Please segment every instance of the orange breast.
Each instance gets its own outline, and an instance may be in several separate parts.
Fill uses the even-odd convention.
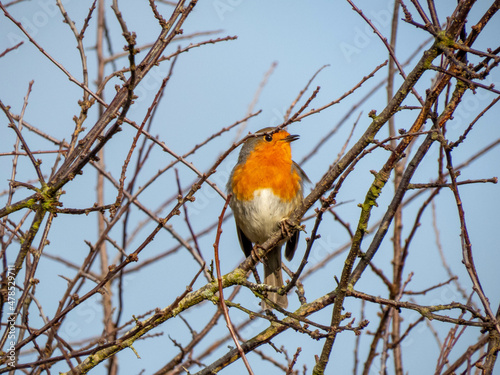
[[[238,200],[251,200],[255,190],[267,188],[271,188],[274,194],[284,200],[288,201],[294,198],[300,189],[300,177],[294,169],[292,172],[292,163],[290,145],[286,142],[279,142],[271,146],[265,143],[258,144],[250,154],[245,162],[237,166],[233,172],[232,189],[233,193]]]

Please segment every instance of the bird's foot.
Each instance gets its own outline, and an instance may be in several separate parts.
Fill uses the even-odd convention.
[[[279,223],[282,234],[287,238],[291,237],[292,233],[290,233],[290,229],[292,228],[297,230],[298,231],[304,231],[302,232],[307,233],[305,230],[305,225],[295,225],[290,222],[289,219],[286,218],[282,220]]]

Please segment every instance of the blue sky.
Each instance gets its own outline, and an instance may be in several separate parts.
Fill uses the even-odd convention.
[[[218,130],[244,117],[263,77],[273,63],[277,64],[254,108],[263,112],[250,121],[243,133],[279,124],[285,111],[317,70],[326,65],[311,85],[306,97],[319,85],[320,91],[310,108],[317,108],[341,96],[387,58],[387,52],[378,38],[347,2],[200,0],[183,27],[184,35],[205,31],[221,30],[217,35],[196,37],[193,42],[229,35],[238,39],[197,47],[179,57],[159,108],[151,132],[179,154],[183,154]],[[24,119],[60,139],[69,139],[74,125],[72,118],[80,112],[77,103],[83,91],[73,84],[28,41],[22,46],[0,59],[0,99],[19,114],[30,81],[35,80]],[[500,257],[496,232],[498,225],[498,185],[483,184],[461,187],[477,268],[484,288],[495,310],[499,300],[497,265]],[[186,285],[191,279],[195,263],[187,253],[179,253],[173,262],[167,259],[148,267],[146,272],[128,274],[126,290],[133,297],[126,303],[123,321],[157,307],[165,307],[176,297],[178,290],[163,289],[160,285]],[[20,3],[8,9],[30,32],[40,45],[78,79],[82,77],[80,60],[73,36],[51,0],[39,0]],[[168,337],[187,345],[190,333],[177,317],[158,328],[164,336],[137,342],[135,347],[142,361],[127,349],[118,354],[120,366],[131,374],[156,371],[177,350]],[[289,131],[302,137],[293,146],[294,160],[300,161],[372,87],[385,78],[387,68],[383,68],[360,89],[339,104],[290,127]],[[425,289],[447,278],[436,249],[430,207],[422,217],[422,226],[410,252],[408,272],[416,273],[409,287],[413,290]],[[362,112],[353,140],[371,123],[367,113],[373,109],[381,112],[387,100],[385,90],[381,90],[360,105],[336,134],[302,167],[315,184],[334,160],[345,142],[358,115]],[[64,255],[76,263],[86,255],[88,249],[83,241],[95,241],[97,226],[95,218],[68,216],[54,221],[47,253]],[[362,202],[374,177],[368,171],[380,169],[389,155],[386,151],[376,150],[359,164],[338,195],[337,202],[344,202],[335,211],[354,226],[360,214],[357,204]],[[436,205],[438,226],[444,251],[450,266],[470,291],[470,284],[461,260],[458,216],[451,191],[445,189],[440,193]],[[73,275],[72,271],[48,258],[40,263],[37,290],[48,316],[54,312],[66,282],[59,275]],[[129,29],[137,33],[138,46],[154,41],[160,28],[153,18],[147,2],[126,0],[118,2]],[[438,348],[429,329],[421,325],[413,341],[407,340],[404,361],[409,370],[417,368],[424,374],[433,371]],[[456,166],[500,136],[498,120],[500,114],[497,106],[489,112],[453,156]],[[100,331],[99,299],[95,297],[88,301],[66,321],[63,330],[68,340]],[[449,139],[455,140],[480,111],[494,98],[494,94],[478,89],[476,95],[468,93],[448,128]],[[222,199],[205,185],[197,195],[197,200],[188,208],[193,225],[199,231],[217,218],[223,205]],[[170,67],[167,61],[155,69],[136,91],[139,97],[127,116],[140,123]],[[89,208],[95,201],[95,172],[89,168],[75,183],[65,186],[64,207]],[[348,241],[347,232],[329,215],[322,224],[322,238],[313,252],[308,266],[312,266]],[[334,275],[340,276],[344,259],[342,255],[305,281],[308,299],[312,300],[335,288]],[[277,347],[287,343],[291,356],[298,345],[302,347],[297,369],[306,364],[309,372],[323,344],[293,332],[288,332],[273,341]],[[105,155],[106,167],[117,179],[134,132],[126,127],[113,138]],[[340,335],[332,354],[329,373],[352,373],[354,334],[347,332]],[[235,138],[237,131],[233,130],[212,142],[188,159],[202,171],[207,170]],[[222,270],[229,273],[242,259],[231,219],[224,223],[221,244]],[[389,38],[393,1],[356,1],[357,5],[374,21],[382,34]],[[401,21],[396,49],[399,60],[404,62],[429,35]],[[495,148],[479,161],[462,170],[461,180],[499,176],[500,152]],[[161,178],[140,197],[142,203],[151,208],[177,193],[172,171]],[[4,17],[0,20],[0,51],[24,39],[14,24]],[[154,149],[146,170],[141,170],[138,187],[173,159],[165,153]],[[435,144],[411,182],[427,182],[436,176],[437,148]],[[95,77],[95,16],[84,39],[91,80]],[[68,0],[63,2],[70,16],[80,28],[91,2]],[[423,305],[462,299],[453,287],[446,287],[419,300]],[[146,259],[176,244],[168,233],[161,232],[140,258]],[[497,47],[499,20],[497,15],[477,42],[476,48]],[[199,331],[216,306],[204,306],[182,314]],[[377,295],[387,295],[381,282],[367,271],[357,286],[360,290]],[[388,273],[391,268],[391,245],[389,233],[373,262]],[[237,157],[237,150],[219,167],[212,179],[223,189]],[[107,5],[108,19],[114,51],[120,51],[125,42]],[[255,373],[277,374],[281,372],[251,353],[249,359]],[[1,117],[2,153],[11,150],[16,138]],[[373,223],[384,213],[393,189],[389,187],[383,193],[373,214]],[[28,159],[20,159],[17,180],[30,180],[35,175]],[[47,142],[28,132],[23,132],[32,150],[55,148]],[[1,156],[0,163],[3,178],[1,191],[7,187],[12,161],[11,157]],[[423,199],[409,205],[404,221],[406,236]],[[214,235],[199,238],[204,259],[212,259]],[[409,128],[416,114],[401,113],[396,116],[396,128]],[[266,322],[256,321],[241,332],[248,339],[267,326]],[[180,180],[186,188],[196,177],[190,170],[179,167]],[[154,226],[148,224],[130,243],[131,250],[143,240]],[[348,299],[345,307],[359,320],[360,302]],[[422,96],[434,75],[429,71],[416,88]],[[438,2],[442,22],[455,1]],[[238,300],[256,308],[258,300],[247,291]],[[189,235],[180,216],[170,221],[182,235]],[[330,308],[312,317],[323,324],[330,322]],[[487,4],[483,1],[469,19],[469,26],[475,23]],[[43,156],[42,170],[48,175],[55,156]],[[458,345],[466,346],[479,335],[477,331],[468,330],[468,337]],[[221,373],[244,373],[240,361]],[[362,336],[361,360],[365,356],[371,337]],[[303,235],[298,255],[290,265],[297,268],[305,243]],[[98,116],[94,107],[85,126],[90,129]],[[106,201],[114,202],[115,190],[107,185]],[[180,41],[167,48],[170,53],[190,42]],[[235,324],[244,319],[240,312],[230,310]],[[500,84],[500,75],[496,71],[486,82]],[[104,98],[111,100],[115,83],[108,85]],[[414,312],[403,312],[407,323],[417,319]],[[134,210],[133,222],[140,222],[146,216]],[[219,322],[216,335],[225,335],[225,323]],[[377,312],[378,306],[367,306],[365,314]],[[167,15],[171,7],[159,4],[159,10]],[[435,324],[444,338],[447,326]],[[126,67],[127,59],[119,59],[116,66]],[[408,73],[417,61],[412,60],[405,69]],[[410,96],[406,105],[416,105],[416,100]],[[268,355],[274,355],[271,347],[262,347]],[[202,286],[206,281],[200,278],[194,287]],[[30,318],[37,322],[37,313],[34,309]],[[97,368],[93,373],[102,375],[104,368]],[[387,137],[387,130],[382,130],[379,139]],[[64,371],[64,366],[57,365],[53,371]],[[17,200],[28,193],[18,191]],[[397,77],[395,87],[401,83],[401,77]],[[216,355],[226,352],[225,345]]]

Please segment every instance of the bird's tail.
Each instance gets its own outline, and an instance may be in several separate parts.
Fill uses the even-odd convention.
[[[281,246],[275,246],[267,255],[267,259],[263,260],[264,270],[264,282],[265,284],[280,288],[283,286],[283,281],[281,265]],[[286,295],[280,295],[277,293],[272,292],[268,292],[268,298],[275,303],[281,307],[286,309],[288,305],[288,300]],[[264,310],[267,309],[271,309],[272,307],[268,305],[263,301],[262,305]]]

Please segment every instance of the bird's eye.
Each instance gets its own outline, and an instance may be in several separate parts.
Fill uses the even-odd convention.
[[[265,135],[264,139],[268,142],[271,142],[273,138],[272,135]]]

